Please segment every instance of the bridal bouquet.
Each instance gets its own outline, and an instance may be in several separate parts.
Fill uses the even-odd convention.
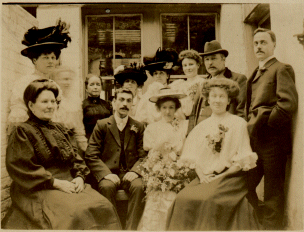
[[[164,142],[157,150],[155,149],[150,150],[149,154],[143,161],[140,166],[142,178],[144,183],[146,187],[146,194],[147,194],[153,191],[160,191],[164,192],[168,191],[172,191],[177,193],[184,188],[186,183],[190,183],[196,176],[195,168],[195,164],[187,160],[178,160],[176,154],[168,142]]]

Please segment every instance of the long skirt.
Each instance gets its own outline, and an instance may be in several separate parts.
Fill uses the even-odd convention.
[[[144,211],[140,222],[138,228],[138,230],[145,231],[164,231],[166,227],[166,221],[168,213],[168,211],[174,200],[176,196],[176,193],[172,191],[160,192],[162,191],[153,191],[146,195],[146,202]]]
[[[96,191],[92,189],[90,185],[85,184],[85,188],[82,192],[69,194],[58,190],[52,189],[36,191],[31,193],[22,193],[17,185],[11,185],[11,195],[13,204],[11,216],[10,215],[4,228],[9,229],[41,229],[76,230],[95,230],[99,229],[108,230],[120,230],[121,226],[119,218],[115,208],[108,200]]]
[[[167,222],[167,230],[218,230],[257,230],[261,228],[258,222],[257,216],[253,213],[253,209],[246,199],[247,189],[246,176],[244,172],[241,171],[236,173],[222,177],[213,181],[210,183],[204,183],[200,184],[198,178],[195,179],[178,194],[175,201],[169,211]]]

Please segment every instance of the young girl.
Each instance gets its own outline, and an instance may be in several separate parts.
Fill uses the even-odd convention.
[[[83,111],[83,122],[85,127],[86,135],[86,136],[89,140],[89,138],[92,133],[94,128],[97,121],[97,120],[109,117],[112,113],[112,107],[111,103],[100,98],[100,94],[102,89],[102,81],[100,77],[93,74],[89,74],[86,78],[85,83],[86,91],[88,95],[88,98],[84,100],[82,105]]]

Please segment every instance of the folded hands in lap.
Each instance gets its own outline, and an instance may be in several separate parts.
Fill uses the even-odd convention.
[[[81,177],[77,177],[71,181],[72,182],[65,180],[54,179],[53,187],[61,191],[68,193],[78,193],[82,191],[83,191],[84,187],[84,182],[82,178]]]

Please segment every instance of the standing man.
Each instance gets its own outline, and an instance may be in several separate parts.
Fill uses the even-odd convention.
[[[226,67],[225,66],[226,57],[228,56],[228,50],[222,49],[221,45],[218,41],[214,40],[210,42],[206,42],[204,49],[204,53],[200,53],[203,57],[205,66],[209,74],[206,79],[217,78],[227,78],[237,82],[239,86],[240,90],[239,95],[236,99],[230,102],[228,111],[232,114],[245,118],[245,114],[246,90],[246,84],[247,80],[246,76],[238,73],[233,72]],[[198,91],[194,99],[194,103],[192,112],[189,118],[189,122],[188,133],[200,122],[205,119],[211,116],[212,112],[206,101],[200,91]]]
[[[274,56],[274,50],[276,46],[276,38],[274,33],[267,29],[259,28],[255,30],[253,42],[255,55],[259,61],[259,67],[254,71],[247,84],[247,94],[246,115],[248,122],[248,129],[253,151],[257,153],[259,158],[257,163],[257,167],[248,172],[248,180],[249,188],[248,199],[257,211],[258,207],[258,198],[255,189],[264,175],[264,202],[265,204],[262,222],[265,229],[276,230],[283,230],[282,224],[284,212],[284,191],[285,169],[287,156],[291,154],[292,147],[291,124],[293,116],[297,108],[298,97],[295,85],[295,77],[293,69],[290,65],[284,64],[278,61]]]
[[[128,208],[126,226],[126,230],[136,230],[144,208],[144,203],[143,198],[145,197],[142,180],[136,171],[141,159],[145,157],[146,153],[143,149],[143,136],[144,128],[143,124],[129,117],[128,114],[132,106],[133,95],[131,91],[123,88],[116,91],[113,101],[113,107],[115,111],[114,115],[102,120],[98,120],[96,125],[90,138],[88,147],[85,156],[85,160],[93,175],[98,183],[98,191],[112,202],[115,207],[115,196],[118,189],[124,189],[129,195]]]

